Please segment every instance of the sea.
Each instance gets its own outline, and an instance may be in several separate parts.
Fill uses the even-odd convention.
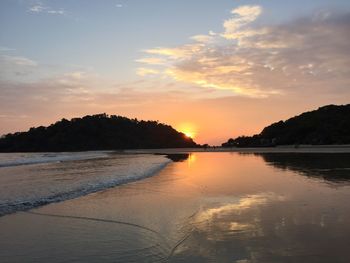
[[[142,179],[152,175],[160,170],[171,161],[167,158],[161,155],[145,154],[122,154],[113,152],[101,151],[90,151],[88,152],[37,153],[0,153],[0,216],[52,203],[74,198],[108,188]]]

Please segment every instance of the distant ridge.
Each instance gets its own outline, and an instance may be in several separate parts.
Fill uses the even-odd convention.
[[[0,152],[15,152],[70,151],[105,150],[132,149],[171,148],[198,147],[198,146],[192,139],[177,131],[169,125],[162,124],[157,121],[146,121],[134,119],[113,115],[109,116],[106,114],[98,114],[79,118],[74,118],[70,120],[63,119],[47,127],[42,126],[30,129],[26,132],[19,132],[5,135],[0,138]]]
[[[231,147],[235,146],[240,147],[257,147],[283,145],[291,145],[308,144],[312,145],[343,144],[350,144],[350,104],[345,105],[329,105],[321,107],[316,110],[300,114],[285,121],[280,121],[272,124],[264,128],[261,133],[253,136],[241,136],[234,139],[230,139],[221,145],[224,147]]]

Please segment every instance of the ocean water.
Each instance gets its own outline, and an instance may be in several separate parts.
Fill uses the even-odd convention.
[[[76,152],[74,153],[0,153],[0,216],[18,211],[25,210],[42,205],[74,198],[111,187],[144,178],[152,175],[171,161],[161,155],[131,155],[119,154],[111,152]]]

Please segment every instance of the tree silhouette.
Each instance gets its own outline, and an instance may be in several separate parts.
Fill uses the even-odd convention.
[[[313,111],[307,112],[284,121],[280,121],[272,124],[264,128],[260,134],[251,137],[243,136],[233,139],[229,139],[227,142],[222,144],[223,147],[231,147],[235,146],[242,147],[250,147],[284,145],[289,145],[310,144],[314,145],[337,144],[350,144],[350,104],[337,106],[335,105],[328,105]]]
[[[16,152],[20,151],[24,152],[33,151],[73,151],[96,150],[133,149],[146,148],[173,148],[194,147],[198,146],[192,139],[177,131],[170,126],[156,121],[146,121],[134,119],[113,115],[109,116],[103,112],[103,114],[89,115],[82,118],[74,118],[70,120],[63,119],[47,127],[30,128],[28,132],[20,132],[4,135],[0,140],[0,151],[5,152]]]

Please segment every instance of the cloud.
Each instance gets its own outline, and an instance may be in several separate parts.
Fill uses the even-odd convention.
[[[149,68],[138,68],[137,71],[137,75],[141,76],[154,75],[161,73],[158,70]]]
[[[262,8],[259,6],[242,6],[232,10],[231,12],[234,16],[233,17],[229,19],[224,21],[223,26],[225,30],[225,31],[222,35],[224,38],[231,39],[235,38],[235,35],[238,30],[254,21],[259,17],[262,12]]]
[[[2,55],[0,53],[0,69],[1,67],[0,75],[0,79],[13,79],[18,80],[23,78],[24,77],[28,77],[33,71],[38,69],[39,64],[38,62],[28,58],[22,56]]]
[[[162,58],[148,57],[145,58],[137,59],[136,62],[152,65],[163,65],[165,62],[166,61]]]
[[[213,40],[213,36],[211,35],[197,35],[193,36],[190,38],[198,42],[207,43]]]
[[[39,3],[39,4],[34,5],[29,8],[29,11],[33,13],[39,13],[44,11],[48,8],[46,7]]]
[[[262,13],[262,8],[258,6],[243,6],[232,10],[232,17],[223,23],[223,32],[217,33],[211,32],[207,35],[199,35],[192,37],[193,42],[173,47],[160,47],[144,50],[145,54],[151,54],[155,57],[165,61],[161,69],[156,69],[161,77],[166,77],[179,82],[191,84],[210,89],[231,91],[235,95],[254,97],[268,97],[278,95],[314,95],[339,93],[345,95],[350,95],[350,45],[350,13],[324,13],[298,19],[285,24],[258,26],[253,23]]]
[[[35,67],[39,64],[37,62],[28,58],[19,56],[12,56],[4,55],[0,57],[0,62],[2,61],[19,66],[26,66],[31,67]]]
[[[144,51],[145,53],[155,55],[159,55],[167,57],[174,59],[179,59],[186,58],[190,56],[195,52],[199,52],[202,46],[202,44],[188,44],[183,46],[174,48],[167,48],[159,47],[151,49],[148,49]]]
[[[61,9],[57,10],[48,10],[47,13],[52,14],[64,15],[65,14],[65,10],[64,9]]]
[[[33,13],[44,13],[58,15],[62,15],[66,14],[66,12],[63,8],[57,9],[58,10],[52,8],[48,6],[43,5],[41,2],[39,2],[29,8],[28,11],[28,12]]]

